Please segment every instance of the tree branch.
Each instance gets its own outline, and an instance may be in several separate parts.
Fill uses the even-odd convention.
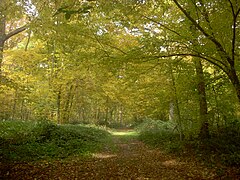
[[[201,13],[204,17],[204,18],[206,21],[210,30],[211,30],[211,34],[213,38],[214,36],[214,31],[211,25],[209,15],[207,10],[205,6],[204,5],[203,0],[199,0],[200,3],[203,8],[203,12],[200,11]]]
[[[237,17],[239,14],[240,10],[239,8],[235,14],[235,12],[233,2],[232,4],[231,0],[228,0],[229,3],[231,7],[232,15],[233,19],[233,23],[232,34],[233,32],[232,37],[232,59],[234,62],[235,58],[235,51],[236,39],[236,35],[237,21]]]
[[[25,26],[23,26],[12,31],[7,34],[6,35],[4,39],[4,41],[5,41],[12,37],[13,36],[18,34],[22,32],[27,29],[27,28],[26,24]]]
[[[211,59],[211,60],[216,62],[217,63],[221,64],[223,68],[224,67],[228,67],[228,64],[224,63],[224,61],[222,61],[212,56],[207,56],[209,55],[204,54],[204,57],[208,58],[206,59]],[[194,49],[188,47],[184,47],[188,50],[190,50],[190,52],[192,52],[196,54],[200,54],[202,56],[201,54],[203,53],[201,52],[200,52]]]
[[[175,31],[163,24],[155,20],[144,15],[142,15],[145,19],[149,20],[157,24],[170,31],[179,36],[183,36],[181,34]]]
[[[121,52],[121,53],[126,55],[128,53],[125,52],[121,49],[115,46],[108,44],[105,43],[104,45],[108,46]]]
[[[211,63],[212,64],[213,64],[222,70],[226,73],[227,73],[227,69],[224,69],[228,67],[224,66],[224,67],[219,64],[208,58],[203,56],[204,55],[199,54],[183,53],[174,53],[172,54],[165,55],[153,56],[157,58],[161,58],[176,57],[181,57],[181,56],[185,57],[189,56],[193,57],[197,57],[207,61]]]
[[[226,58],[228,62],[232,65],[234,64],[234,62],[224,49],[220,42],[219,42],[211,35],[204,30],[203,27],[201,27],[185,9],[179,4],[177,0],[173,0],[176,5],[193,24],[199,31],[203,33],[203,35],[207,37],[208,39],[214,43],[216,47],[222,58]]]

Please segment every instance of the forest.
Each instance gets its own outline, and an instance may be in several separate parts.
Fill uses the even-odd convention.
[[[202,166],[189,165],[193,172],[192,176],[184,174],[179,175],[169,171],[169,179],[180,177],[184,179],[193,178],[208,179],[225,178],[240,179],[240,19],[240,2],[235,0],[88,0],[0,0],[0,171],[3,179],[14,179],[18,177],[28,178],[19,172],[26,168],[35,167],[32,163],[40,163],[40,170],[51,166],[42,166],[42,161],[55,161],[64,170],[59,159],[67,159],[78,154],[81,158],[108,148],[107,153],[115,151],[121,157],[127,149],[121,149],[120,142],[145,157],[148,162],[154,154],[141,154],[146,145],[156,149],[160,148],[169,154],[182,157],[189,162],[197,160]],[[111,177],[141,179],[159,179],[160,176],[151,173],[147,176],[134,171],[127,176],[111,174]],[[105,179],[107,171],[99,170],[91,179]],[[120,160],[130,163],[133,153],[129,149],[128,158]],[[53,175],[45,174],[42,178],[56,179]],[[203,166],[211,171],[204,175]],[[61,179],[69,179],[63,173]],[[161,171],[155,163],[156,172]],[[71,178],[82,179],[82,175]],[[201,174],[194,174],[200,168]],[[27,164],[18,166],[20,161]],[[115,159],[109,156],[106,161]],[[57,164],[50,167],[56,170]],[[145,167],[138,167],[144,172]],[[182,169],[189,169],[183,165]],[[72,161],[67,163],[70,167]]]

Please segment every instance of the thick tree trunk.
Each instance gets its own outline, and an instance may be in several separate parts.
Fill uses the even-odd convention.
[[[63,114],[62,118],[64,123],[68,123],[69,122],[71,107],[72,102],[73,98],[73,94],[72,92],[74,88],[74,87],[72,84],[69,89],[68,96],[67,94],[65,105],[63,110]]]
[[[228,76],[230,80],[233,85],[236,92],[239,103],[240,103],[240,83],[239,78],[234,67],[235,66],[232,66],[227,73]]]
[[[208,114],[208,110],[206,97],[205,84],[203,71],[202,64],[200,59],[196,59],[195,62],[196,73],[198,86],[199,101],[200,115],[200,119],[201,125],[199,137],[203,139],[205,138],[209,138],[209,129]]]

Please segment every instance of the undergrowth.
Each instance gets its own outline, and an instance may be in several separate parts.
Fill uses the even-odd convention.
[[[139,133],[139,139],[146,143],[155,147],[159,147],[163,149],[168,152],[173,153],[180,155],[194,156],[200,160],[212,165],[216,164],[220,164],[228,166],[236,166],[236,167],[240,165],[240,124],[236,123],[227,125],[216,131],[211,131],[211,138],[207,139],[202,139],[196,138],[190,139],[186,138],[181,141],[180,140],[178,132],[176,130],[176,126],[174,123],[161,121],[150,120],[146,120],[136,128]]]
[[[93,127],[84,125],[57,125],[53,123],[45,121],[41,122],[8,121],[2,121],[0,124],[0,159],[2,162],[23,161],[33,161],[42,159],[65,158],[71,155],[86,155],[90,153],[94,152],[100,149],[110,138],[110,133],[103,129],[97,127]]]
[[[181,151],[181,144],[177,142],[179,142],[179,135],[176,131],[176,126],[174,123],[161,121],[159,120],[151,120],[151,119],[145,121],[136,127],[137,132],[138,130],[139,135],[139,139],[152,146],[157,147],[164,147],[165,150],[169,152],[178,152],[180,149]]]

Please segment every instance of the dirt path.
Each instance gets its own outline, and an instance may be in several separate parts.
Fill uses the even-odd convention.
[[[43,162],[36,164],[16,164],[7,172],[5,172],[4,179],[15,179],[13,180],[21,179],[25,180],[32,179],[56,179],[60,180],[89,179],[101,179],[105,180],[112,179],[114,180],[119,179],[134,179],[138,180],[151,179],[161,180],[198,179],[218,179],[215,173],[203,166],[197,165],[196,162],[184,162],[175,157],[168,156],[159,150],[149,148],[135,138],[130,136],[124,136],[129,132],[120,132],[120,134],[115,134],[114,139],[114,144],[115,148],[106,147],[103,152],[96,154],[91,158],[71,158],[71,160],[48,162]]]

